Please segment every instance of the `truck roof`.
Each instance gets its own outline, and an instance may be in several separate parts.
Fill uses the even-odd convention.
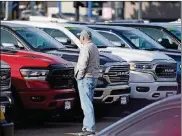
[[[137,30],[134,28],[128,27],[116,26],[112,26],[98,25],[86,25],[89,27],[99,28],[103,28],[108,29],[109,28],[115,30]]]
[[[5,22],[1,22],[2,27],[3,26],[14,27],[31,27],[28,25],[19,24],[13,23]]]

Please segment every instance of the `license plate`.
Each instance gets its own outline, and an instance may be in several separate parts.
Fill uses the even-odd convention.
[[[2,105],[0,106],[3,113],[5,113],[5,111],[6,107]]]
[[[69,101],[65,101],[65,110],[67,110],[71,109],[71,102]]]
[[[127,97],[121,97],[120,101],[121,99],[120,103],[123,105],[127,104]]]

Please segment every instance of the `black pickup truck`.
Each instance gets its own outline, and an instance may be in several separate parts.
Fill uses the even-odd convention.
[[[0,107],[1,111],[5,114],[5,117],[7,121],[10,121],[11,115],[12,112],[11,112],[13,101],[11,95],[11,88],[10,90],[11,82],[11,69],[9,65],[5,62],[1,60],[0,61]]]

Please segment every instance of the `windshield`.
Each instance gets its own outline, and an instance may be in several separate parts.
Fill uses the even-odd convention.
[[[136,48],[141,49],[164,49],[164,47],[163,47],[148,36],[147,35],[143,33],[138,30],[122,30],[121,32],[124,37],[127,37],[125,38],[131,42],[129,43],[132,43]]]
[[[169,26],[171,27],[167,27],[167,31],[168,30],[172,33],[179,39],[181,40],[181,27],[179,26]]]
[[[108,40],[100,34],[97,32],[89,28],[86,28],[87,29],[91,32],[92,36],[92,42],[98,47],[114,47],[114,45],[110,42],[108,41],[110,40]],[[65,27],[76,36],[78,37],[77,34],[80,33],[81,33],[81,31],[85,29],[84,27]]]
[[[29,27],[31,28],[25,27],[15,27],[17,28],[12,28],[30,45],[28,46],[32,46],[29,48],[32,48],[37,51],[48,49],[53,49],[66,48],[63,45],[47,34],[41,30],[37,28],[35,28]]]

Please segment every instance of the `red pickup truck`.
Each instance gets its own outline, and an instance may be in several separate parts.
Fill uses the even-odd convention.
[[[40,117],[47,117],[47,115],[59,114],[66,113],[72,109],[74,105],[75,98],[74,81],[73,79],[74,69],[72,64],[56,56],[40,53],[23,51],[19,51],[11,49],[1,49],[1,59],[9,64],[11,68],[12,84],[12,93],[15,103],[15,111],[22,111],[18,113],[21,118],[24,116],[25,118],[30,117],[36,117],[36,119],[40,119]],[[33,118],[28,118],[31,119]]]

